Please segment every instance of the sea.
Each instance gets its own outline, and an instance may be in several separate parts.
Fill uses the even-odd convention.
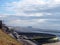
[[[60,40],[60,31],[56,32],[57,31],[34,31],[37,33],[44,33],[56,35],[59,40]]]

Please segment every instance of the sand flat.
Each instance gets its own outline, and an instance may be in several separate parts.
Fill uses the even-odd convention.
[[[52,43],[42,44],[45,45],[60,45],[60,42],[55,42],[57,43]]]

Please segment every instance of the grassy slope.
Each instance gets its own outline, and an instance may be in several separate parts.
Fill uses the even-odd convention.
[[[7,34],[5,33],[0,29],[0,45],[23,45],[21,44],[23,43],[19,42]]]

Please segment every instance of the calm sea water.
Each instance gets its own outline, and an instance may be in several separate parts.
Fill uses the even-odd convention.
[[[59,39],[60,41],[60,31],[56,32],[58,31],[47,31],[49,32],[45,31],[42,31],[38,30],[40,31],[36,30],[30,30],[28,31],[24,31],[26,32],[30,32],[41,33],[53,34],[57,36]],[[22,32],[24,32],[23,30]]]
[[[60,33],[58,32],[41,32],[44,33],[53,34],[57,36],[59,39],[60,41]]]
[[[52,34],[56,35],[59,39],[60,41],[60,35],[59,31],[57,32],[51,32],[53,31],[48,32],[44,31],[46,32],[40,31],[35,31],[33,32],[41,33],[45,33]]]

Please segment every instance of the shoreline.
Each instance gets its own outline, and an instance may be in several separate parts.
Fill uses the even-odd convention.
[[[43,44],[41,45],[60,45],[60,41],[58,42],[51,43]]]

